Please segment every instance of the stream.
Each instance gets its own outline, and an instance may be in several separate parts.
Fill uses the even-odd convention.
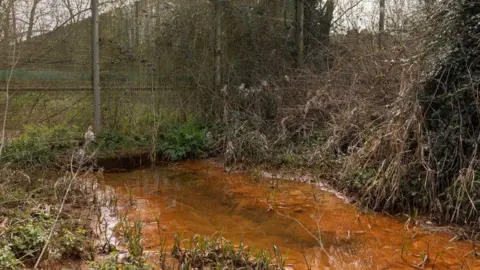
[[[303,183],[296,181],[262,177],[253,177],[246,173],[226,173],[214,160],[195,160],[159,167],[154,170],[140,169],[128,172],[104,173],[103,185],[115,189],[120,199],[119,207],[131,220],[140,219],[143,223],[143,242],[146,251],[157,251],[160,244],[159,231],[155,217],[160,217],[162,234],[167,235],[168,244],[173,244],[174,234],[190,237],[196,234],[207,235],[221,234],[225,238],[234,242],[262,248],[271,251],[274,244],[287,258],[287,264],[296,269],[373,269],[425,268],[446,269],[472,269],[480,266],[474,251],[475,247],[472,242],[452,240],[455,236],[440,228],[429,227],[425,222],[406,226],[407,218],[371,213],[360,213],[357,208],[340,197],[316,184]],[[128,205],[131,198],[135,201],[133,207]]]

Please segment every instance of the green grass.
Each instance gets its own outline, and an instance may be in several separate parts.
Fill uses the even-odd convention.
[[[123,218],[119,230],[123,237],[130,254],[126,261],[120,262],[118,258],[118,252],[113,252],[108,259],[102,262],[93,262],[89,265],[95,269],[101,270],[118,269],[159,269],[183,269],[187,270],[194,269],[260,269],[271,270],[284,269],[285,265],[286,259],[278,249],[274,245],[271,253],[265,250],[248,247],[241,243],[238,246],[218,235],[212,237],[197,235],[191,238],[182,239],[178,234],[173,237],[175,241],[170,254],[174,261],[166,260],[167,256],[166,240],[164,236],[161,236],[161,246],[158,252],[159,260],[150,264],[145,263],[146,259],[141,241],[141,223],[128,221],[128,219]]]
[[[79,128],[74,126],[64,126],[60,125],[49,127],[42,125],[30,125],[24,127],[23,133],[19,136],[7,142],[1,157],[0,160],[1,163],[12,163],[16,165],[35,167],[51,164],[59,161],[59,158],[69,150],[78,145],[79,139],[81,137]]]
[[[211,267],[215,269],[237,269],[241,268],[248,269],[283,269],[285,265],[286,260],[274,245],[272,254],[265,250],[248,247],[241,243],[238,246],[218,235],[212,237],[196,235],[194,237],[181,241],[177,234],[174,245],[172,249],[172,256],[178,260],[180,269],[197,269],[207,267]]]

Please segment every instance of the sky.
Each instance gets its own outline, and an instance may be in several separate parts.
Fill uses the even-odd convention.
[[[34,29],[34,35],[41,34],[52,30],[66,22],[72,23],[89,17],[90,13],[89,9],[91,0],[40,0],[37,10],[37,14]],[[363,29],[374,31],[378,28],[379,0],[337,0],[333,31],[344,32],[350,29],[356,29],[360,31]],[[420,0],[386,0],[386,29],[390,26],[401,24],[404,19],[408,16],[409,12],[418,4]],[[15,6],[17,17],[17,29],[21,31],[25,35],[28,28],[28,23],[30,11],[34,0],[17,0]],[[133,3],[135,0],[100,0],[100,12],[104,12],[116,7]],[[74,18],[70,20],[71,14],[75,14]],[[244,0],[229,0],[232,1],[246,1]],[[170,1],[175,3],[175,0]]]

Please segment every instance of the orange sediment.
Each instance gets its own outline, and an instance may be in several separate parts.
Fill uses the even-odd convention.
[[[345,202],[330,192],[323,191],[315,185],[286,180],[254,178],[245,173],[224,173],[222,168],[213,162],[200,160],[180,163],[152,170],[142,169],[127,173],[105,173],[105,184],[116,189],[121,199],[120,205],[131,219],[141,219],[144,224],[143,233],[145,250],[157,251],[160,244],[160,233],[167,238],[169,247],[173,244],[173,237],[175,233],[188,237],[198,234],[205,235],[221,234],[225,238],[237,244],[242,242],[246,245],[272,250],[273,245],[277,246],[284,256],[288,256],[287,263],[295,269],[307,269],[306,260],[312,269],[378,269],[429,268],[442,269],[475,268],[480,266],[472,251],[475,246],[469,241],[450,241],[453,236],[446,232],[432,232],[419,225],[405,225],[406,219],[377,214],[361,214],[355,206]],[[134,188],[135,206],[129,207],[125,184],[130,188]],[[156,216],[160,221],[160,228],[157,223]]]

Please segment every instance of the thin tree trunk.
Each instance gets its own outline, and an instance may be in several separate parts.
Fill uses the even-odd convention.
[[[160,1],[156,1],[155,12],[156,13],[153,14],[156,19],[155,18],[154,34],[153,55],[153,56],[155,60],[155,70],[157,74],[157,83],[160,83],[160,70],[161,66],[160,59],[160,48],[159,42],[161,27],[161,22],[160,13],[161,5]]]
[[[296,33],[297,55],[296,64],[298,68],[302,65],[304,56],[304,0],[296,0]]]
[[[215,86],[217,90],[221,90],[221,80],[222,82],[221,69],[222,56],[221,45],[221,30],[222,32],[221,25],[221,3],[219,0],[215,0]]]
[[[139,13],[139,1],[135,1],[134,4],[135,13],[134,24],[134,31],[135,47],[138,48],[140,43],[139,39],[140,33],[139,34],[140,30]]]
[[[332,24],[335,6],[335,1],[333,0],[327,0],[326,4],[325,2],[326,8],[325,6],[325,11],[322,17],[320,30],[321,34],[321,41],[324,48],[328,50],[329,45],[330,41],[330,32]]]
[[[35,18],[36,10],[38,3],[42,0],[33,0],[33,4],[31,9],[30,11],[28,28],[27,33],[27,40],[31,39],[33,32],[33,27],[35,22]]]
[[[321,47],[322,53],[320,65],[320,69],[323,71],[327,71],[329,69],[330,43],[330,34],[333,18],[335,7],[335,0],[327,0],[323,8],[324,11],[321,17],[319,30],[320,34],[319,39]]]
[[[223,120],[224,124],[228,124],[227,92],[225,88],[222,92],[222,74],[221,70],[222,60],[222,54],[221,37],[222,31],[221,26],[222,4],[220,0],[215,0],[215,90],[221,92],[223,96]]]
[[[379,48],[381,49],[383,46],[384,39],[385,15],[385,0],[380,0],[380,9],[379,28],[379,34],[378,38]]]
[[[224,162],[224,171],[226,165],[230,162],[231,158],[231,152],[229,146],[232,144],[230,138],[230,129],[228,126],[228,117],[229,119],[227,101],[228,95],[226,87],[222,88],[222,74],[221,70],[222,58],[222,54],[221,37],[222,31],[221,27],[222,19],[221,21],[222,11],[222,2],[225,0],[214,0],[215,10],[214,29],[215,27],[215,90],[220,92],[223,97],[223,122],[227,128],[226,133],[225,139]]]
[[[147,10],[146,19],[144,30],[144,39],[146,44],[146,48],[151,48],[151,43],[150,45],[151,37],[150,39],[151,31],[150,27],[151,28],[150,24],[153,12],[153,4],[152,6],[149,2],[145,2],[145,9]]]
[[[6,96],[4,113],[0,145],[0,157],[2,156],[4,147],[5,146],[6,128],[8,113],[10,97],[10,93],[9,88],[13,72],[15,67],[17,63],[16,54],[17,43],[16,36],[16,19],[14,5],[14,1],[11,1],[8,5],[6,12],[7,15],[10,14],[10,9],[12,13],[12,21],[13,31],[12,35],[14,39],[12,53],[12,64],[9,75],[7,79],[6,88],[6,92],[5,96]],[[10,42],[7,38],[6,42],[7,44],[7,49]]]
[[[99,51],[99,39],[98,16],[98,0],[91,0],[92,18],[92,68],[93,78],[94,104],[94,108],[95,134],[99,135],[101,131],[101,115],[100,108],[101,110],[100,89],[100,74]]]
[[[4,33],[4,38],[7,49],[10,41],[10,33],[11,29],[10,24],[10,6],[12,3],[12,1],[10,1],[5,4],[6,5],[5,18],[3,29]]]
[[[10,9],[12,18],[12,38],[15,46],[16,45],[17,45],[18,40],[16,39],[18,38],[17,33],[16,17],[15,4],[15,0],[12,0],[11,3]],[[15,59],[15,54],[13,56]]]

